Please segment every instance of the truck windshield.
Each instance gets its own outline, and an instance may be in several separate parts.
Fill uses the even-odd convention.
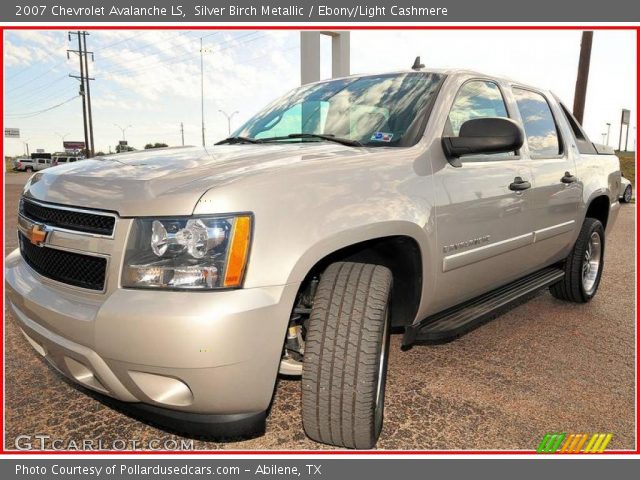
[[[426,113],[443,79],[443,75],[424,72],[388,74],[347,78],[317,83],[301,87],[280,98],[261,111],[233,133],[232,138],[243,139],[247,142],[257,139],[260,143],[279,142],[310,142],[327,141],[320,136],[328,136],[368,146],[409,146],[415,144],[419,138],[426,121]]]

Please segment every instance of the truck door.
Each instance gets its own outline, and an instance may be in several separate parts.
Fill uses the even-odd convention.
[[[575,160],[575,141],[571,141],[569,128],[560,129],[560,125],[565,126],[560,109],[554,112],[552,105],[557,108],[557,104],[538,91],[512,85],[512,91],[525,133],[527,148],[523,150],[523,155],[533,174],[533,186],[531,193],[533,205],[532,226],[535,236],[532,253],[542,267],[566,257],[574,242],[580,226],[576,224],[579,204],[582,198],[582,184],[579,180]]]
[[[460,167],[434,162],[434,181],[435,191],[438,265],[436,265],[435,298],[431,300],[431,314],[508,283],[530,272],[535,262],[528,253],[532,240],[532,176],[528,163],[522,161],[520,151],[500,154],[461,156]],[[507,108],[501,85],[490,79],[470,79],[460,86],[450,109],[443,135],[454,136],[458,134],[462,123],[470,119],[486,117],[514,117],[513,107]]]

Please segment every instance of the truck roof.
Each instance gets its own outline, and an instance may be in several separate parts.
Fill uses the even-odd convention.
[[[444,68],[440,69],[434,68],[424,68],[417,71],[410,69],[382,72],[369,72],[355,73],[347,76],[329,79],[325,79],[312,83],[322,83],[341,78],[353,78],[380,75],[383,74],[396,74],[419,73],[435,73],[450,76],[454,76],[459,75],[484,77],[510,83],[514,83],[525,87],[529,87],[536,90],[544,91],[548,91],[547,89],[525,83],[507,76],[490,74],[469,69],[455,68]]]

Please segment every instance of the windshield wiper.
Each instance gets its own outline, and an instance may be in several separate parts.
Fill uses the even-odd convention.
[[[331,134],[323,134],[301,133],[293,133],[286,136],[264,138],[260,139],[263,142],[278,141],[280,140],[295,139],[316,138],[337,143],[348,146],[357,147],[362,147],[363,145],[359,141],[345,138],[337,137]]]
[[[229,137],[218,142],[213,145],[234,144],[238,144],[245,143],[254,144],[263,143],[262,139],[256,139],[247,137],[239,136]]]

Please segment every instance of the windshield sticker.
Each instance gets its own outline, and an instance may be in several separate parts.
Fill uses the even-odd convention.
[[[393,137],[393,133],[380,132],[376,132],[371,136],[370,140],[374,141],[387,142],[391,142],[391,141]]]

